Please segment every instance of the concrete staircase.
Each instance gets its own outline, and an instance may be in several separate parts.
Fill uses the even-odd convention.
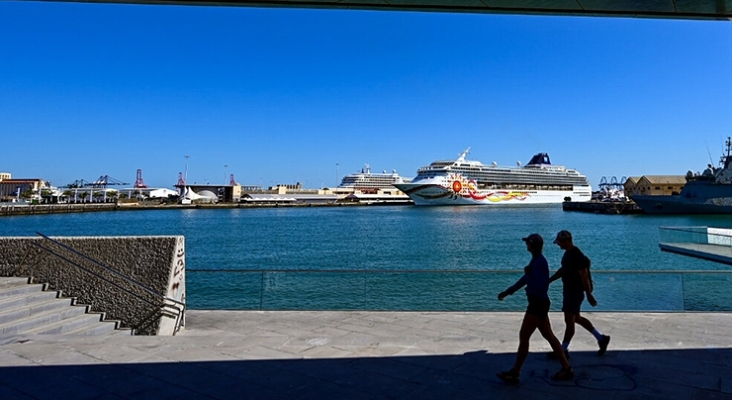
[[[45,291],[45,284],[28,284],[28,278],[14,277],[0,277],[0,336],[48,334],[81,335],[101,335],[105,334],[126,335],[131,335],[131,329],[117,329],[119,321],[103,321],[104,313],[89,313],[89,306],[83,305],[76,305],[73,298],[62,298],[60,292],[52,291]]]

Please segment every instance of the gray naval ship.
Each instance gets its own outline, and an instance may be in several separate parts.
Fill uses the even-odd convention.
[[[644,195],[632,196],[631,199],[645,212],[651,214],[732,214],[732,140],[728,137],[726,144],[726,153],[721,158],[719,168],[709,168],[700,175],[696,175],[690,171],[686,175],[687,182],[679,194],[673,195]]]

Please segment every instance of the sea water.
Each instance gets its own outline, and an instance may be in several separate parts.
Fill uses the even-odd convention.
[[[519,310],[526,306],[522,291],[500,303],[495,296],[518,279],[531,258],[521,238],[536,232],[545,238],[544,252],[552,271],[558,269],[563,251],[551,242],[559,229],[572,231],[575,243],[592,259],[592,271],[600,310],[684,311],[732,311],[732,275],[728,266],[659,251],[659,226],[732,226],[732,216],[684,216],[618,215],[564,212],[559,205],[530,207],[428,207],[406,206],[245,208],[219,209],[171,209],[0,217],[0,236],[34,236],[36,232],[54,236],[184,235],[186,240],[187,300],[189,308],[222,309],[340,309],[401,310]],[[554,310],[559,308],[562,282],[555,282],[550,289]]]

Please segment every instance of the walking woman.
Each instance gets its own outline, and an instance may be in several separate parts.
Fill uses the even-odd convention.
[[[524,275],[513,285],[498,295],[498,300],[503,300],[506,296],[511,295],[524,286],[527,296],[528,304],[519,333],[519,345],[514,365],[510,370],[497,373],[498,378],[508,383],[518,384],[520,380],[520,371],[529,351],[529,339],[537,328],[543,337],[548,341],[561,364],[562,369],[551,377],[555,380],[571,380],[574,376],[574,372],[565,356],[560,343],[552,331],[548,315],[551,303],[548,296],[549,278],[549,269],[547,260],[542,253],[544,241],[539,234],[534,233],[522,239],[526,244],[527,249],[532,255],[531,261],[524,269]]]

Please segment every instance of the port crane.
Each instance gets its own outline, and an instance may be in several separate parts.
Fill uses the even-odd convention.
[[[102,175],[96,180],[92,182],[86,181],[83,179],[77,180],[64,186],[66,188],[106,188],[112,185],[129,185],[129,183],[123,182],[113,178],[107,175]]]

